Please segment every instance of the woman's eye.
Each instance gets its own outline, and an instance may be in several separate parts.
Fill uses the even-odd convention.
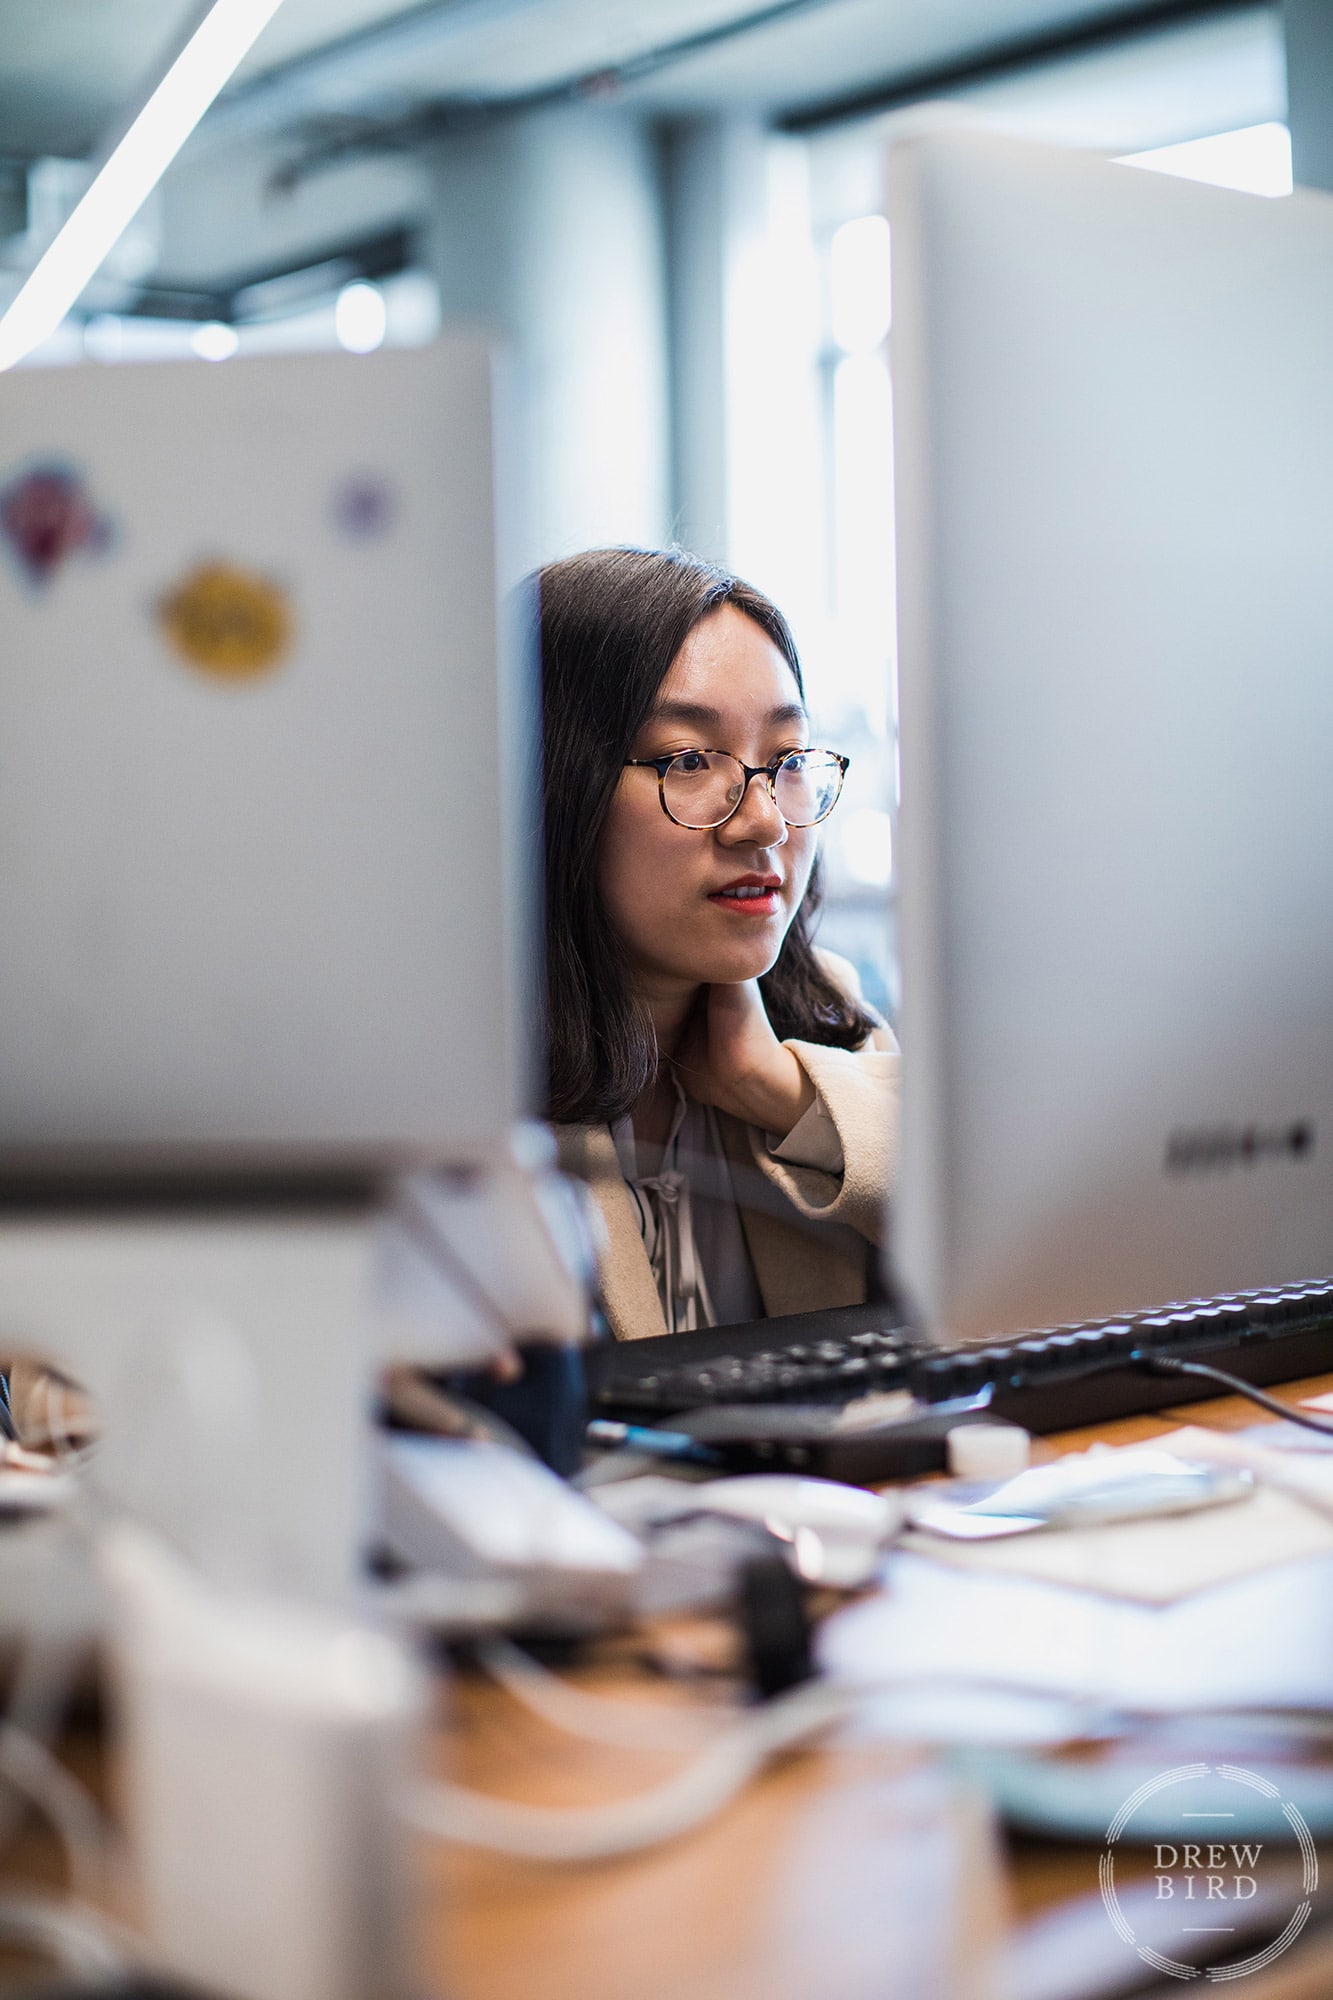
[[[676,769],[687,775],[697,774],[707,768],[707,760],[706,753],[696,750],[691,750],[679,754],[674,761]]]

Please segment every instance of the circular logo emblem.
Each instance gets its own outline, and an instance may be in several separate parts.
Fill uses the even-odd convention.
[[[1101,1895],[1113,1928],[1144,1962],[1164,1974],[1181,1979],[1232,1982],[1269,1965],[1296,1940],[1309,1917],[1318,1881],[1317,1855],[1308,1825],[1297,1808],[1267,1778],[1234,1765],[1200,1763],[1178,1766],[1146,1781],[1125,1801],[1108,1828],[1099,1871]],[[1116,1886],[1116,1856],[1121,1842],[1148,1849],[1154,1866],[1149,1888],[1135,1879],[1136,1926],[1127,1916]],[[1299,1874],[1293,1868],[1291,1842],[1299,1848]],[[1137,1934],[1152,1929],[1151,1941]]]
[[[285,654],[292,635],[292,616],[286,596],[270,579],[220,561],[197,566],[157,607],[166,634],[178,653],[197,668],[224,679],[254,678],[273,669]]]

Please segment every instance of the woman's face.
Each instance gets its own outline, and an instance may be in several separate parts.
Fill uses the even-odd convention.
[[[625,768],[612,802],[600,849],[599,886],[612,926],[627,949],[641,992],[664,994],[705,983],[732,984],[756,978],[771,969],[806,889],[816,850],[816,829],[787,827],[761,778],[752,780],[735,815],[720,826],[702,831],[676,825],[663,810],[654,769]],[[754,621],[729,604],[700,621],[681,648],[658,692],[656,705],[631,749],[633,758],[648,759],[694,749],[724,750],[751,767],[767,765],[775,756],[808,745],[808,721],[792,672],[781,652]]]

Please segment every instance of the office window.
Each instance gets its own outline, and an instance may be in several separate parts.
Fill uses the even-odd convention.
[[[718,539],[728,563],[772,596],[790,620],[806,673],[814,739],[848,754],[852,761],[842,800],[820,836],[826,887],[818,941],[853,961],[872,1004],[893,1014],[897,996],[884,913],[892,852],[890,815],[894,761],[888,697],[893,632],[891,439],[886,340],[889,313],[887,227],[870,205],[825,219],[812,210],[809,145],[770,133],[748,163],[724,289],[725,392],[721,417],[721,454],[726,470]]]
[[[888,224],[874,212],[848,218],[824,233],[821,249],[824,336],[818,359],[826,438],[828,625],[819,671],[822,704],[834,710],[839,743],[854,759],[845,795],[825,843],[827,898],[821,941],[854,961],[872,1002],[892,1016],[897,1012],[898,986],[892,942],[892,814],[895,803],[894,592],[891,389],[887,346],[891,314]]]
[[[884,216],[874,214],[844,222],[831,237],[828,257],[829,343],[825,364],[831,370],[833,487],[834,597],[842,644],[849,649],[869,720],[882,711],[888,697],[887,671],[892,649],[893,614],[892,417],[887,341],[890,325],[889,231]]]

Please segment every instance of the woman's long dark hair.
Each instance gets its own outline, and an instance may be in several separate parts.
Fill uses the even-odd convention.
[[[597,884],[598,857],[608,812],[624,763],[678,652],[700,620],[727,604],[752,619],[783,654],[803,695],[800,664],[786,620],[769,600],[735,576],[684,553],[605,548],[551,564],[538,573],[543,693],[546,883],[546,994],[549,1055],[549,1115],[555,1122],[607,1123],[627,1114],[656,1071],[657,1052],[651,1021],[633,997],[625,954],[603,907]],[[820,966],[810,942],[820,897],[817,868],[775,963],[759,984],[776,1035],[848,1048],[862,1044],[875,1020],[840,991]]]

